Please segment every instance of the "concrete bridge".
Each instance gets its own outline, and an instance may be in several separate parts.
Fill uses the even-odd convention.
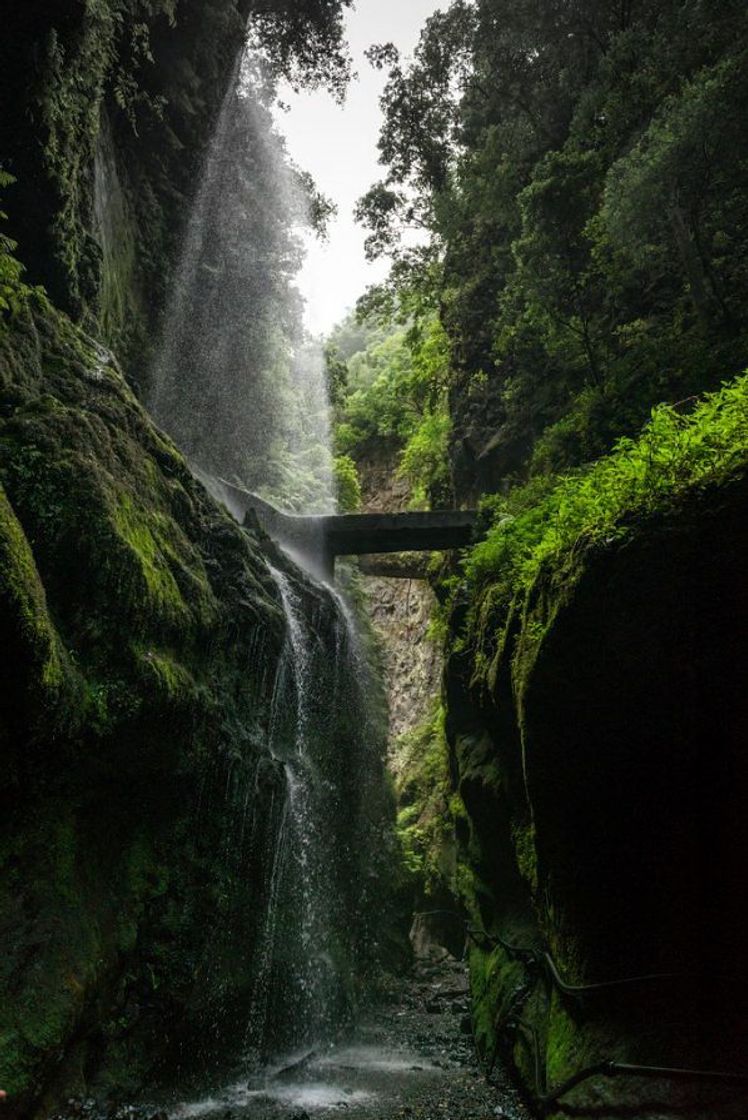
[[[416,553],[456,549],[468,546],[473,539],[477,518],[477,511],[448,510],[443,511],[302,516],[284,513],[252,493],[220,480],[220,487],[225,490],[224,500],[236,517],[245,525],[259,527],[280,545],[306,560],[326,579],[333,578],[335,558],[340,555],[366,556],[390,553]],[[392,576],[403,576],[408,572],[408,565],[401,565],[391,569]]]

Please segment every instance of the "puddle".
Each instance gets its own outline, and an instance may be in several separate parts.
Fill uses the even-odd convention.
[[[392,1073],[424,1072],[437,1068],[420,1055],[401,1051],[390,1051],[372,1046],[355,1046],[337,1049],[319,1059],[315,1064],[317,1068],[349,1069],[353,1070]]]
[[[355,1105],[370,1102],[374,1095],[361,1090],[354,1090],[327,1082],[307,1082],[302,1084],[270,1087],[264,1090],[250,1090],[243,1086],[237,1086],[216,1097],[182,1106],[170,1114],[174,1120],[196,1120],[227,1111],[231,1113],[245,1111],[248,1116],[254,1115],[252,1105],[264,1102],[306,1111],[324,1111],[346,1110]]]
[[[287,1064],[268,1072],[266,1084],[259,1088],[255,1082],[240,1082],[201,1100],[181,1105],[171,1113],[171,1120],[199,1120],[220,1114],[261,1118],[264,1114],[282,1117],[285,1109],[302,1111],[306,1113],[348,1111],[360,1105],[369,1104],[392,1089],[392,1077],[409,1079],[437,1072],[436,1068],[421,1056],[407,1051],[389,1050],[374,1046],[338,1047],[319,1056],[311,1055],[306,1059],[291,1058]]]

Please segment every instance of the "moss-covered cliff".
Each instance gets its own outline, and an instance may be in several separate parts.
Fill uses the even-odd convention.
[[[468,564],[469,579],[453,601],[452,644],[447,673],[448,734],[454,768],[471,826],[463,854],[474,875],[462,882],[473,928],[471,960],[476,1036],[487,1061],[509,1053],[535,1097],[544,1096],[587,1065],[606,1060],[701,1069],[739,1070],[748,1017],[742,888],[748,787],[745,629],[748,619],[745,579],[748,440],[744,379],[688,416],[661,412],[641,439],[566,487],[563,502],[502,514]],[[683,1082],[596,1078],[574,1089],[564,1103],[607,1116],[617,1108],[633,1109],[637,1117],[659,1115],[657,1102],[692,1107],[698,1116],[740,1116],[744,1091]],[[584,993],[565,993],[552,979],[544,953],[550,954],[565,984],[579,985],[674,972],[678,978]],[[604,480],[630,481],[629,487],[605,494]],[[586,522],[567,532],[584,503]]]
[[[0,739],[3,751],[0,916],[3,1000],[0,1006],[0,1082],[12,1096],[11,1115],[30,1116],[41,1097],[100,1072],[115,1086],[134,1085],[175,1056],[189,1037],[191,1064],[205,1057],[219,1038],[242,1044],[255,972],[254,954],[267,907],[268,861],[284,791],[283,767],[270,754],[269,724],[285,629],[279,598],[260,544],[236,525],[194,481],[176,450],[151,424],[110,357],[40,297],[32,296],[0,337],[0,466],[1,498],[0,635],[5,659],[0,701]],[[325,721],[321,765],[346,786],[344,804],[332,825],[344,860],[329,873],[340,876],[344,910],[337,917],[348,939],[366,916],[362,860],[387,858],[386,801],[383,784],[365,792],[349,783],[378,766],[369,741],[365,765],[353,745],[360,741],[353,701],[336,712],[321,702],[339,684],[336,653],[341,640],[332,602],[303,582],[297,584],[315,637],[315,709]],[[359,946],[381,937],[376,920],[363,931]]]
[[[108,355],[82,336],[43,300],[34,298],[0,340],[3,412],[0,439],[0,473],[3,489],[2,635],[8,663],[2,689],[3,793],[3,965],[4,973],[2,1081],[10,1093],[34,1096],[78,1030],[105,1025],[112,1007],[120,1008],[107,1030],[125,1036],[144,1006],[171,1004],[174,1018],[215,1002],[228,977],[213,975],[217,934],[236,907],[239,867],[221,863],[221,838],[231,810],[217,796],[233,764],[248,772],[258,764],[268,700],[262,697],[262,667],[278,659],[283,620],[260,551],[196,486],[177,452],[149,423]],[[218,809],[198,814],[198,792]],[[242,921],[252,923],[246,899]],[[277,781],[268,765],[264,781]]]

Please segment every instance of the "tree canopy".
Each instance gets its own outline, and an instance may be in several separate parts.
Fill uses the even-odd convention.
[[[382,316],[438,314],[450,348],[451,460],[462,491],[494,489],[507,477],[565,469],[607,451],[617,436],[638,430],[656,401],[675,402],[715,385],[745,364],[748,214],[748,12],[738,0],[474,0],[457,0],[428,20],[413,59],[406,62],[387,44],[371,52],[372,62],[388,71],[380,149],[384,175],[360,203],[359,214],[369,227],[368,253],[394,257],[390,281],[365,296],[361,310]],[[408,230],[422,234],[415,248]]]

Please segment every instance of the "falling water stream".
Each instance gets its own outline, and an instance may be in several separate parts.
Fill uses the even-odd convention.
[[[195,466],[210,476],[229,479],[300,512],[328,512],[334,507],[329,405],[321,343],[307,336],[303,327],[303,302],[293,282],[302,260],[302,231],[311,224],[311,205],[307,189],[290,161],[273,117],[272,103],[261,59],[247,49],[235,66],[209,148],[194,199],[150,377],[149,410]]]
[[[331,941],[330,916],[340,904],[331,890],[330,872],[335,863],[325,826],[326,801],[330,792],[315,762],[314,723],[312,708],[314,702],[313,651],[301,601],[288,576],[271,566],[270,570],[280,594],[287,625],[287,639],[281,662],[282,687],[274,699],[276,704],[287,689],[287,665],[296,697],[295,733],[286,752],[271,733],[270,751],[283,764],[287,797],[278,847],[283,849],[271,903],[276,912],[268,917],[276,928],[278,905],[284,905],[291,918],[285,924],[284,957],[287,963],[282,996],[289,1005],[288,1012],[292,1025],[287,1037],[296,1046],[318,1042],[333,1032],[338,980],[329,952]]]
[[[440,1086],[445,1062],[390,1038],[390,1012],[374,1030],[356,1024],[349,999],[357,955],[354,932],[363,912],[383,903],[383,883],[377,869],[371,827],[378,818],[371,805],[382,785],[376,741],[367,722],[376,716],[367,703],[374,679],[354,613],[346,597],[333,587],[321,587],[288,570],[269,564],[285,618],[285,639],[272,690],[267,750],[282,774],[282,807],[274,813],[275,826],[266,849],[265,907],[261,931],[253,950],[255,974],[243,1061],[233,1077],[171,1110],[172,1120],[200,1120],[218,1117],[234,1120],[294,1120],[343,1114],[366,1119],[395,1115],[400,1101]],[[353,727],[341,756],[329,753],[335,716],[345,712]],[[341,844],[340,817],[351,814],[345,844]],[[365,868],[373,873],[372,898],[362,880]],[[343,886],[347,882],[357,900],[352,904]],[[321,679],[321,660],[333,670]],[[351,847],[359,847],[363,859],[352,859]],[[325,619],[332,627],[323,641]]]

